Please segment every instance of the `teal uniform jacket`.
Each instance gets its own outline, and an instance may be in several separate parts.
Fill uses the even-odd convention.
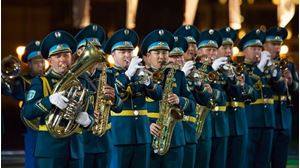
[[[103,135],[100,137],[95,135],[90,131],[84,131],[83,135],[84,137],[84,149],[85,153],[99,153],[110,152],[112,145],[112,141],[111,136],[109,132],[111,128],[108,128],[107,132]],[[101,70],[96,70],[95,74],[91,76],[90,77],[87,73],[84,75],[88,76],[85,78],[92,78],[89,80],[89,84],[87,88],[90,92],[92,92],[91,98],[92,106],[94,107],[96,99],[96,97],[98,86],[99,79],[101,76]],[[123,103],[119,96],[115,93],[115,104],[111,106],[111,110],[115,112],[121,112],[123,105]],[[111,70],[106,70],[107,78],[107,84],[113,87],[114,87],[115,78],[114,77]],[[110,118],[108,124],[111,125],[110,120]]]
[[[275,92],[274,98],[275,118],[276,127],[274,128],[281,129],[291,129],[292,115],[291,109],[288,104],[287,97],[287,93],[286,91],[284,92]],[[288,90],[290,95],[291,96],[293,92],[297,92],[299,88],[299,81],[298,76],[297,76],[295,67],[293,63],[289,62],[288,65],[288,70],[291,72],[293,80],[291,87],[290,85]]]
[[[160,86],[152,83],[148,86],[138,83],[138,76],[134,75],[130,80],[125,74],[125,70],[117,67],[109,68],[115,76],[116,80],[116,84],[117,92],[120,96],[123,102],[123,108],[121,113],[112,113],[111,117],[112,129],[111,127],[112,139],[113,145],[141,144],[150,143],[151,139],[150,137],[149,120],[147,113],[145,97],[149,97],[154,100],[160,100],[162,96],[162,90]]]
[[[176,87],[174,83],[173,92],[173,93],[177,95],[179,98],[179,106],[182,111],[184,111],[184,114],[189,116],[192,115],[192,111],[195,111],[195,106],[194,99],[191,93],[188,89],[188,88],[185,76],[183,72],[179,70],[176,70],[176,71],[173,79],[176,84]],[[186,137],[185,137],[183,125],[182,121],[178,121],[175,125],[171,140],[170,148],[175,147],[177,147],[185,145],[186,141],[185,142]],[[159,102],[157,101],[148,101],[147,104],[148,115],[151,123],[155,123],[158,117],[159,111]],[[164,72],[164,78],[166,77],[170,69],[165,69]],[[189,142],[194,142],[194,138],[192,137],[187,137],[187,139],[191,141]],[[161,84],[164,88],[165,82],[165,78]],[[194,135],[190,135],[188,136],[192,136]]]
[[[84,155],[83,138],[82,134],[76,133],[71,136],[64,138],[56,138],[52,137],[48,131],[44,130],[38,131],[36,148],[35,153],[35,157],[66,158],[70,157],[76,159],[83,158]],[[22,115],[28,119],[33,119],[37,117],[41,117],[40,123],[40,127],[45,127],[45,118],[50,111],[56,107],[50,103],[49,97],[52,93],[51,92],[54,86],[61,78],[58,74],[50,70],[46,75],[46,81],[48,81],[50,88],[43,88],[43,82],[40,77],[36,77],[33,79],[27,95],[26,102],[22,111]],[[87,110],[90,115],[91,122],[90,126],[93,124],[92,109],[90,105]],[[84,79],[79,79],[85,87],[86,84]],[[47,96],[44,96],[45,89],[48,94]]]
[[[248,65],[246,63],[246,68],[252,81],[253,81],[255,90],[258,94],[257,100],[246,107],[246,111],[248,122],[248,127],[262,127],[275,128],[275,120],[274,103],[273,94],[274,96],[274,91],[285,92],[285,85],[283,80],[282,80],[280,71],[279,70],[276,77],[272,77],[271,74],[262,73],[256,66]]]

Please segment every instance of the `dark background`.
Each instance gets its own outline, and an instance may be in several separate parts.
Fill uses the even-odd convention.
[[[16,46],[24,45],[33,40],[40,40],[49,33],[54,30],[63,29],[75,35],[80,30],[72,27],[72,0],[2,0],[1,17],[2,24],[1,35],[1,58],[10,54],[16,55]],[[164,28],[173,32],[182,24],[185,0],[139,0],[136,21],[136,30],[142,40],[145,35],[157,28]],[[23,134],[24,128],[19,118],[19,113],[18,102],[9,97],[1,96],[2,134],[2,150],[21,150],[23,147]],[[116,30],[125,26],[126,18],[126,0],[91,0],[91,23],[101,24],[110,36]],[[244,0],[241,6],[241,13],[245,19],[241,27],[247,32],[262,25],[267,27],[277,25],[277,6],[273,4],[271,0],[256,0],[253,4],[249,4]],[[194,24],[202,31],[211,28],[221,28],[228,25],[228,4],[221,5],[218,0],[199,0],[197,12]],[[289,59],[295,62],[298,70],[299,40],[299,6],[296,4],[296,9],[295,16],[286,27],[292,30],[293,35],[291,39],[284,42],[289,46]],[[293,117],[293,135],[292,148],[298,150],[298,114],[299,110],[298,105],[298,93],[295,93],[296,110]],[[26,66],[22,65],[25,70]]]

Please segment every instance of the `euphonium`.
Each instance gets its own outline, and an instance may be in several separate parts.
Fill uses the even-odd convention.
[[[161,127],[159,136],[153,138],[152,145],[154,152],[160,155],[162,155],[166,154],[169,149],[173,132],[176,122],[182,119],[183,117],[183,112],[177,106],[173,105],[168,102],[168,95],[172,93],[173,85],[173,79],[176,71],[175,68],[171,67],[166,77],[163,93],[163,97],[161,101],[159,103],[160,109],[159,117],[156,122],[156,124],[157,124]]]
[[[98,87],[97,91],[95,104],[94,109],[94,113],[97,113],[95,119],[95,123],[92,129],[93,134],[94,134],[101,137],[103,135],[106,133],[108,125],[109,114],[111,109],[111,107],[113,104],[112,100],[108,97],[106,97],[103,93],[104,86],[107,84],[107,74],[105,69],[105,65],[102,70],[101,75],[99,79]]]
[[[72,67],[56,85],[53,92],[62,92],[69,100],[68,105],[66,109],[62,110],[56,107],[52,110],[49,113],[46,117],[45,122],[49,132],[51,135],[57,138],[61,138],[71,136],[77,130],[80,125],[75,121],[79,112],[82,112],[87,105],[89,96],[87,91],[80,82],[78,78],[80,75],[89,69],[96,64],[105,60],[105,54],[98,49],[89,42],[87,42],[85,49],[81,55],[76,61]]]

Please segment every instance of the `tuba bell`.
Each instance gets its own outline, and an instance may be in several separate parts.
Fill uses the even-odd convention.
[[[53,92],[62,92],[64,96],[66,96],[69,100],[68,104],[66,109],[62,110],[56,107],[52,110],[49,113],[46,117],[45,122],[49,132],[52,136],[58,138],[62,138],[70,136],[76,132],[80,126],[75,120],[77,117],[78,113],[84,110],[83,108],[87,107],[88,103],[89,95],[87,90],[79,81],[78,77],[97,63],[106,61],[105,54],[89,42],[88,41],[83,52],[70,69],[64,76],[56,85]]]

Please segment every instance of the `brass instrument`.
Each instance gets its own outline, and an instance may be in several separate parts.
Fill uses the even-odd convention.
[[[77,59],[75,63],[59,82],[56,85],[53,92],[62,92],[69,100],[68,105],[66,109],[62,110],[56,107],[52,110],[49,113],[46,117],[45,122],[49,132],[52,136],[58,138],[62,138],[70,136],[76,132],[80,125],[74,120],[77,118],[78,113],[84,110],[83,108],[87,106],[88,100],[89,95],[87,90],[83,86],[78,79],[79,76],[86,71],[96,64],[100,62],[105,62],[105,54],[98,49],[89,42],[87,42],[85,49],[79,58]]]
[[[107,66],[104,66],[102,70],[101,75],[99,79],[98,87],[97,91],[96,100],[94,108],[94,113],[97,113],[95,119],[95,124],[92,128],[92,133],[100,137],[106,133],[108,125],[109,114],[111,109],[111,107],[113,104],[111,98],[105,96],[103,93],[104,86],[107,84],[107,74],[105,68]]]
[[[207,115],[210,109],[206,106],[201,105],[197,104],[196,105],[196,125],[197,139],[199,139],[202,133],[203,128],[205,121]]]
[[[161,101],[159,102],[160,108],[159,118],[157,119],[156,124],[157,124],[161,127],[159,136],[153,138],[152,145],[155,154],[156,153],[162,155],[166,154],[169,149],[173,132],[176,122],[183,119],[183,113],[178,106],[173,105],[168,102],[168,94],[172,94],[173,84],[173,79],[176,71],[174,67],[171,67],[166,77],[163,93],[163,97]]]
[[[158,70],[157,70],[154,72],[152,72],[148,70],[145,68],[141,68],[139,69],[138,69],[136,73],[138,76],[138,82],[140,83],[145,80],[149,78],[154,82],[154,83],[159,84],[162,82],[164,76],[163,71],[162,69]]]
[[[245,69],[244,66],[245,55],[238,55],[236,56],[235,57],[235,61],[237,65],[236,65],[235,69],[235,73],[237,76],[241,76],[244,72]]]

